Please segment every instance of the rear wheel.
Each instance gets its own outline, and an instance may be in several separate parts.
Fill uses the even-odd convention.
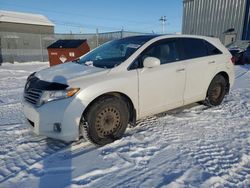
[[[228,85],[226,80],[222,75],[218,75],[214,77],[214,78],[210,84],[210,85],[207,92],[207,96],[204,102],[205,105],[208,106],[216,106],[221,104],[227,91],[227,85]]]
[[[83,134],[88,140],[97,145],[104,145],[112,142],[122,137],[127,127],[129,119],[129,114],[128,107],[125,101],[122,100],[117,97],[106,97],[98,100],[89,107],[87,111],[82,120],[83,131],[86,131]]]

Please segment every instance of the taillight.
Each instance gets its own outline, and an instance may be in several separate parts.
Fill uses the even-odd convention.
[[[231,58],[231,61],[234,65],[236,62],[236,58],[234,56]]]

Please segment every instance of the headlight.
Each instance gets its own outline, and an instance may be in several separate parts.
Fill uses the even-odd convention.
[[[39,104],[39,106],[43,104],[51,101],[63,99],[71,97],[75,95],[80,89],[81,88],[69,88],[71,89],[62,90],[48,91],[44,91],[41,97],[38,106]]]

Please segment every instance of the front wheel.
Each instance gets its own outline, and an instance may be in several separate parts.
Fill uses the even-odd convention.
[[[89,141],[95,144],[100,146],[105,145],[114,141],[122,137],[127,127],[129,119],[129,114],[128,107],[125,101],[116,97],[105,97],[101,98],[92,104],[88,109],[82,120],[83,131],[86,131],[83,134]]]
[[[221,75],[216,75],[211,82],[207,92],[207,95],[205,100],[204,103],[207,106],[217,106],[221,104],[223,100],[227,90],[227,82],[225,78]]]

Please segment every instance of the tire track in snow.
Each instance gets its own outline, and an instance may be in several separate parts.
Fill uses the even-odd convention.
[[[206,144],[208,145],[203,145],[196,149],[196,150],[192,155],[197,161],[199,165],[203,166],[205,170],[212,174],[217,176],[221,176],[227,173],[228,173],[229,168],[230,170],[234,165],[238,164],[240,160],[240,156],[235,153],[237,152],[229,150],[226,148],[221,146],[221,147],[216,144]]]
[[[184,172],[192,166],[192,159],[194,159],[194,163],[204,168],[208,173],[225,180],[224,187],[249,187],[249,158],[250,146],[248,122],[250,122],[250,106],[246,99],[250,98],[250,89],[233,90],[221,106],[213,108],[207,108],[203,106],[199,106],[174,112],[168,112],[164,114],[151,117],[139,122],[137,127],[128,130],[124,138],[114,143],[99,149],[101,156],[105,159],[113,161],[113,165],[120,165],[120,169],[113,169],[100,172],[94,171],[90,171],[87,176],[77,180],[72,184],[85,185],[104,185],[103,182],[107,182],[110,187],[129,185],[137,187],[140,182],[145,187],[150,184],[151,178],[159,180],[156,184],[151,184],[159,187],[167,184],[181,176]],[[43,137],[34,136],[26,127],[20,108],[20,103],[2,106],[0,102],[0,106],[5,123],[0,128],[0,135],[6,134],[0,141],[5,147],[0,154],[0,182],[6,181],[11,177],[15,177],[18,173],[25,172],[35,175],[29,167],[51,157],[57,158],[58,160],[73,159],[78,156],[84,155],[94,150],[88,148],[84,148],[82,144],[77,145],[78,147],[71,151],[63,151],[69,145],[53,140],[48,140]],[[11,96],[15,91],[14,90],[10,92]],[[120,179],[115,179],[116,174]],[[110,180],[114,180],[113,184]]]
[[[34,135],[30,134],[30,132],[24,129],[21,134],[18,130],[20,137],[15,137],[16,143],[12,143],[8,144],[6,143],[5,147],[0,154],[0,159],[4,159],[4,162],[0,163],[0,175],[3,177],[0,179],[0,183],[8,180],[9,178],[14,177],[19,173],[28,169],[32,165],[40,161],[62,149],[66,147],[68,144],[59,141],[37,137],[34,138]]]
[[[166,150],[177,147],[182,153],[177,160],[178,162],[188,160],[189,157],[196,159],[194,165],[202,166],[207,174],[213,177],[220,177],[224,179],[224,183],[230,187],[240,185],[248,185],[247,181],[249,178],[249,166],[248,162],[241,165],[241,150],[244,149],[243,153],[249,151],[249,147],[247,142],[242,143],[242,146],[238,148],[239,143],[237,139],[243,136],[248,137],[249,129],[244,122],[249,122],[250,118],[249,113],[249,103],[240,101],[245,97],[248,98],[250,94],[244,94],[238,91],[234,91],[227,98],[221,106],[211,108],[207,108],[203,106],[197,106],[190,109],[186,109],[181,112],[172,113],[168,113],[164,116],[156,117],[152,117],[141,122],[139,122],[139,126],[133,129],[120,141],[113,146],[112,144],[104,150],[104,156],[123,161],[130,164],[129,168],[125,167],[120,169],[119,177],[123,177],[123,179],[107,185],[112,187],[131,186],[138,186],[138,178],[142,184],[150,181],[150,177],[155,178],[155,176],[163,166],[172,167],[175,160],[172,161],[168,159],[162,160],[161,164],[148,168],[154,158]],[[165,172],[166,176],[159,185],[166,185],[170,180],[166,177],[173,177],[172,182],[182,175],[183,171]],[[103,177],[94,177],[92,183],[86,184],[90,186],[95,185],[95,182],[102,181],[110,178],[111,174],[107,174]],[[158,147],[153,148],[151,155],[147,155],[147,149],[153,144]],[[226,178],[235,176],[234,181]],[[234,173],[233,169],[238,169],[239,173]],[[231,140],[237,140],[230,146]],[[217,134],[214,130],[219,131]],[[228,137],[230,133],[234,133]],[[128,178],[125,174],[129,174]],[[164,126],[158,127],[164,124]],[[138,161],[142,161],[140,164]]]
[[[20,101],[19,103],[16,103],[5,106],[0,106],[0,116],[1,122],[0,127],[1,125],[12,124],[20,124],[25,123],[25,118],[22,111],[21,105]]]
[[[227,180],[225,181],[227,182],[223,185],[226,187],[231,187],[235,186],[240,187],[250,187],[250,155],[243,155],[239,164],[231,168],[228,174],[228,175],[223,176],[223,179]]]
[[[18,173],[24,171],[31,165],[43,160],[48,156],[59,151],[69,145],[62,142],[54,140],[36,136],[31,132],[26,124],[21,108],[21,100],[23,87],[25,83],[27,76],[34,71],[15,70],[11,70],[6,67],[2,67],[1,71],[0,86],[0,118],[1,122],[0,127],[0,141],[1,145],[0,156],[0,183],[6,181],[11,177],[15,177]],[[20,70],[28,66],[25,65],[21,65]],[[36,64],[33,69],[37,69]]]
[[[243,99],[250,97],[249,92],[243,92],[236,90],[231,93],[226,99],[222,105],[217,107],[213,108],[213,111],[209,110],[205,113],[219,113],[215,116],[208,115],[208,117],[213,117],[216,121],[214,122],[220,122],[219,127],[215,129],[221,133],[217,134],[218,138],[215,138],[211,144],[207,138],[201,143],[203,144],[198,144],[196,148],[194,148],[190,154],[196,160],[198,165],[202,166],[204,170],[211,174],[214,177],[218,177],[222,178],[222,182],[217,183],[223,187],[249,187],[250,171],[249,161],[250,151],[250,144],[248,139],[242,139],[245,138],[249,138],[249,125],[245,122],[250,122],[250,113],[249,104]],[[221,117],[224,117],[223,121]],[[220,135],[222,139],[220,141]],[[244,159],[242,163],[242,158]]]
[[[250,69],[240,74],[235,77],[236,80],[242,77],[248,73],[250,72]]]
[[[123,185],[130,184],[127,186],[134,186],[131,181],[135,178],[141,178],[145,175],[145,178],[150,177],[151,173],[159,173],[158,169],[164,165],[168,166],[167,165],[170,161],[173,162],[173,159],[169,161],[169,157],[166,157],[166,160],[162,161],[158,164],[149,170],[147,166],[150,165],[152,159],[161,152],[168,150],[171,144],[179,141],[182,134],[172,132],[172,134],[170,133],[163,134],[161,130],[155,129],[159,126],[157,123],[161,117],[149,117],[150,121],[147,119],[141,121],[138,127],[129,130],[125,137],[118,141],[113,144],[108,145],[101,148],[101,153],[105,159],[114,160],[116,164],[124,164],[120,166],[119,171],[123,171],[124,177],[126,173],[127,174],[134,174],[132,179],[129,175],[129,177],[115,183],[108,183],[107,186],[114,187],[118,187]],[[74,181],[74,184],[87,186],[91,186],[93,182],[101,181],[105,177],[107,180],[112,174],[107,173],[101,177],[97,176],[91,177],[92,182],[87,181],[87,179],[78,179],[78,181]],[[160,137],[165,137],[165,144],[158,145],[157,140],[159,140],[158,137],[150,137],[149,134],[156,135]],[[174,173],[177,177],[183,173],[179,172],[180,173]],[[169,174],[173,175],[170,171]],[[187,152],[184,149],[183,152]]]

